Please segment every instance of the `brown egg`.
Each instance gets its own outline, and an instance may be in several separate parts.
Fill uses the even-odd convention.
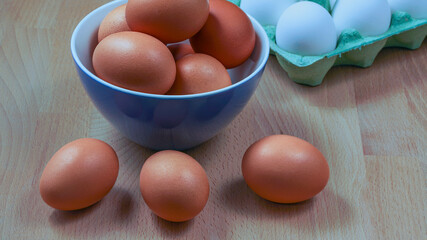
[[[171,150],[166,150],[155,153],[146,160],[142,168],[140,175],[140,189],[145,202],[152,211],[159,217],[172,222],[180,222],[192,219],[202,211],[207,202],[209,194],[209,182],[206,174],[203,168],[195,159],[184,153]]]
[[[118,175],[119,167],[118,159],[114,150],[106,143],[97,139],[87,138],[83,138],[71,142],[65,145],[56,152],[45,167],[40,180],[40,194],[44,201],[51,207],[62,210],[75,210],[87,207],[101,200],[111,189],[115,183]]]
[[[190,42],[195,52],[208,54],[214,57],[222,63],[227,68],[232,68],[241,64],[249,58],[255,46],[255,32],[250,20],[242,10],[231,2],[224,0],[210,0],[210,11],[209,16],[204,26],[197,34],[190,38]]]
[[[177,73],[175,81],[171,88],[167,94],[174,95],[178,95],[193,94],[207,92],[223,88],[231,85],[231,79],[225,67],[217,60],[209,55],[197,53],[185,56],[176,62]]]
[[[274,135],[263,138],[250,146],[244,155],[242,162],[242,170],[245,181],[252,190],[261,197],[270,201],[281,203],[294,203],[303,201],[311,198],[323,190],[327,183],[329,178],[329,167],[327,162],[321,152],[311,144],[301,139],[292,136],[282,135]]]
[[[97,76],[106,81],[117,86],[136,91],[157,94],[163,94],[167,92],[174,82],[176,71],[175,62],[171,53],[165,45],[154,37],[142,33],[126,31],[112,34],[103,39],[96,47],[93,56],[93,66]]]
[[[130,29],[126,21],[125,14],[126,3],[116,8],[109,13],[103,20],[100,25],[98,32],[98,42],[99,42],[107,36],[112,34],[115,33],[125,31],[130,31]]]
[[[171,52],[175,60],[176,61],[189,54],[193,54],[195,53],[190,44],[182,43],[178,43],[180,44],[174,44],[168,45],[168,48]]]
[[[175,1],[159,0],[155,1],[149,0],[129,0],[126,9],[126,18],[129,26],[133,31],[137,31],[149,34],[161,40],[162,42],[167,43],[179,42],[189,38],[198,32],[206,21],[209,13],[209,5],[208,0],[173,0]]]

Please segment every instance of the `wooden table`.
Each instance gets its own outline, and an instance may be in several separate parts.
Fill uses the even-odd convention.
[[[183,223],[170,223],[156,217],[145,204],[139,191],[138,176],[144,160],[153,152],[128,141],[103,118],[88,98],[75,71],[69,48],[70,37],[74,27],[88,13],[108,0],[30,0],[0,0],[0,239],[203,239],[425,239],[427,233],[426,212],[427,130],[427,45],[425,41],[419,50],[387,49],[382,51],[371,68],[337,67],[328,73],[323,84],[315,88],[298,85],[290,81],[275,59],[271,57],[256,93],[244,110],[225,130],[208,142],[187,152],[201,163],[208,174],[211,186],[210,198],[203,212],[193,220]],[[242,155],[249,145],[264,136],[281,133],[294,135],[310,141],[323,152],[330,165],[331,175],[327,188],[313,199],[299,204],[285,205],[271,203],[256,196],[243,181],[240,169]],[[68,213],[47,207],[39,195],[38,182],[45,165],[56,150],[66,143],[81,137],[93,137],[106,141],[117,151],[120,162],[120,172],[115,187],[100,203],[83,210]]]

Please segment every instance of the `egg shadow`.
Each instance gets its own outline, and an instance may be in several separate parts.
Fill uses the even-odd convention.
[[[225,196],[225,204],[229,209],[237,212],[241,214],[253,214],[258,215],[257,211],[262,211],[263,215],[267,214],[271,217],[281,217],[293,211],[299,211],[301,212],[309,210],[313,207],[313,199],[308,200],[300,203],[290,204],[282,204],[276,203],[263,199],[254,193],[247,185],[243,178],[239,179],[236,179],[230,183],[225,186],[222,190],[222,195]]]
[[[313,221],[314,214],[321,205],[321,201],[326,201],[328,206],[335,207],[334,211],[327,211],[327,214],[316,214],[315,224],[321,229],[326,229],[331,228],[348,223],[353,214],[353,211],[348,203],[340,197],[327,189],[324,190],[313,198],[299,203],[285,204],[276,203],[263,199],[257,195],[248,187],[243,178],[233,180],[222,188],[221,193],[224,197],[224,206],[228,209],[242,215],[251,215],[259,219],[270,219],[272,218],[276,220],[280,219],[289,220],[288,223],[293,224],[297,227],[303,226],[309,228],[313,228],[312,224],[298,224],[300,221],[309,222]],[[298,221],[293,221],[293,219],[298,219]]]
[[[135,203],[131,194],[126,190],[122,188],[116,188],[111,191],[112,196],[114,196],[113,198],[109,199],[109,201],[113,202],[107,205],[117,205],[116,212],[115,210],[113,215],[111,219],[119,224],[122,224],[128,222],[130,222],[132,219],[131,215],[135,212],[138,212],[137,208],[139,204],[135,204]]]
[[[50,223],[53,227],[64,226],[80,220],[91,214],[97,210],[100,206],[101,205],[101,201],[83,209],[69,211],[65,211],[56,209],[54,209],[49,217],[49,221]]]
[[[105,197],[100,201],[90,206],[83,209],[68,211],[59,210],[55,209],[49,217],[49,221],[52,226],[59,226],[66,225],[84,218],[89,215],[96,214],[95,212],[103,208],[108,208],[110,212],[112,206],[117,205],[115,211],[111,211],[111,219],[114,221],[129,221],[129,216],[135,209],[135,205],[131,194],[127,190],[120,188],[113,188],[106,197]]]
[[[131,222],[135,220],[137,209],[131,194],[127,191],[119,187],[116,187],[111,190],[109,194],[100,201],[89,207],[79,210],[70,211],[54,210],[49,217],[49,223],[55,230],[65,235],[77,238],[85,236],[90,238],[105,235],[112,231],[125,228],[129,231],[138,230],[135,228],[126,228]],[[75,230],[84,226],[85,231],[81,231]]]
[[[171,222],[163,219],[159,217],[153,213],[151,213],[151,217],[157,230],[170,237],[172,237],[176,238],[183,235],[184,234],[189,230],[194,223],[193,219],[183,222]]]

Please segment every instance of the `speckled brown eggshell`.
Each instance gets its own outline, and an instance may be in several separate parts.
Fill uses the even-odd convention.
[[[189,220],[193,218],[201,212],[206,204],[209,196],[209,182],[206,173],[200,164],[192,157],[184,153],[171,150],[166,150],[155,153],[146,160],[140,172],[140,189],[144,200],[150,209],[159,217],[172,222],[180,222]]]
[[[187,55],[177,61],[176,64],[177,72],[175,81],[171,88],[167,94],[172,95],[180,95],[202,93],[217,90],[231,85],[232,83],[229,74],[223,65],[217,60],[209,55],[197,53],[195,54]]]
[[[97,46],[94,51],[93,58],[93,66],[97,76],[102,79],[114,85],[124,88],[145,93],[162,94],[166,93],[170,88],[174,82],[176,71],[175,62],[171,53],[165,45],[157,39],[149,35],[143,33],[126,31],[112,34],[103,39]]]
[[[273,135],[264,138],[256,142],[248,148],[244,155],[242,162],[242,171],[245,181],[252,190],[261,197],[270,201],[280,203],[294,203],[308,200],[323,190],[327,183],[329,178],[329,167],[327,162],[322,153],[311,144],[306,141],[293,136],[283,135]]]
[[[255,31],[250,20],[242,10],[231,2],[224,0],[211,0],[209,4],[210,6],[210,11],[209,16],[205,24],[197,34],[190,38],[190,42],[195,52],[208,54],[214,57],[218,60],[227,68],[233,68],[241,64],[248,59],[254,49],[256,36],[255,35]]]
[[[75,210],[87,207],[101,200],[111,189],[115,183],[118,175],[119,167],[118,159],[114,150],[106,143],[100,140],[89,138],[83,138],[71,142],[65,145],[54,154],[44,169],[40,181],[39,189],[42,199],[51,207],[62,210]]]
[[[107,36],[117,32],[130,31],[130,29],[126,21],[125,14],[126,3],[114,9],[109,13],[107,15],[103,20],[100,25],[98,32],[98,42],[99,42]]]
[[[195,53],[193,49],[190,44],[184,43],[181,43],[177,44],[171,44],[167,46],[168,48],[171,52],[175,60],[176,61],[187,55]]]
[[[126,18],[129,26],[133,31],[137,31],[149,34],[157,38],[165,43],[170,43],[179,42],[189,38],[199,31],[207,19],[209,12],[209,5],[208,0],[176,0],[172,1],[164,0],[129,0],[126,9]]]

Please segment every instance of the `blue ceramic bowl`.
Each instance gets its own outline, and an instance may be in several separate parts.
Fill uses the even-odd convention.
[[[254,51],[248,60],[238,67],[229,70],[233,84],[228,87],[214,91],[198,94],[173,96],[167,95],[148,94],[129,90],[115,86],[97,77],[94,73],[91,61],[93,51],[97,43],[97,31],[102,20],[112,9],[127,2],[123,0],[108,3],[100,7],[89,14],[78,24],[73,33],[71,40],[71,52],[79,75],[83,85],[96,107],[111,124],[129,139],[145,147],[156,150],[167,149],[173,149],[182,150],[194,147],[208,140],[217,134],[231,122],[241,111],[250,99],[258,85],[269,55],[269,40],[261,25],[257,21],[250,17],[256,33],[256,42]]]

